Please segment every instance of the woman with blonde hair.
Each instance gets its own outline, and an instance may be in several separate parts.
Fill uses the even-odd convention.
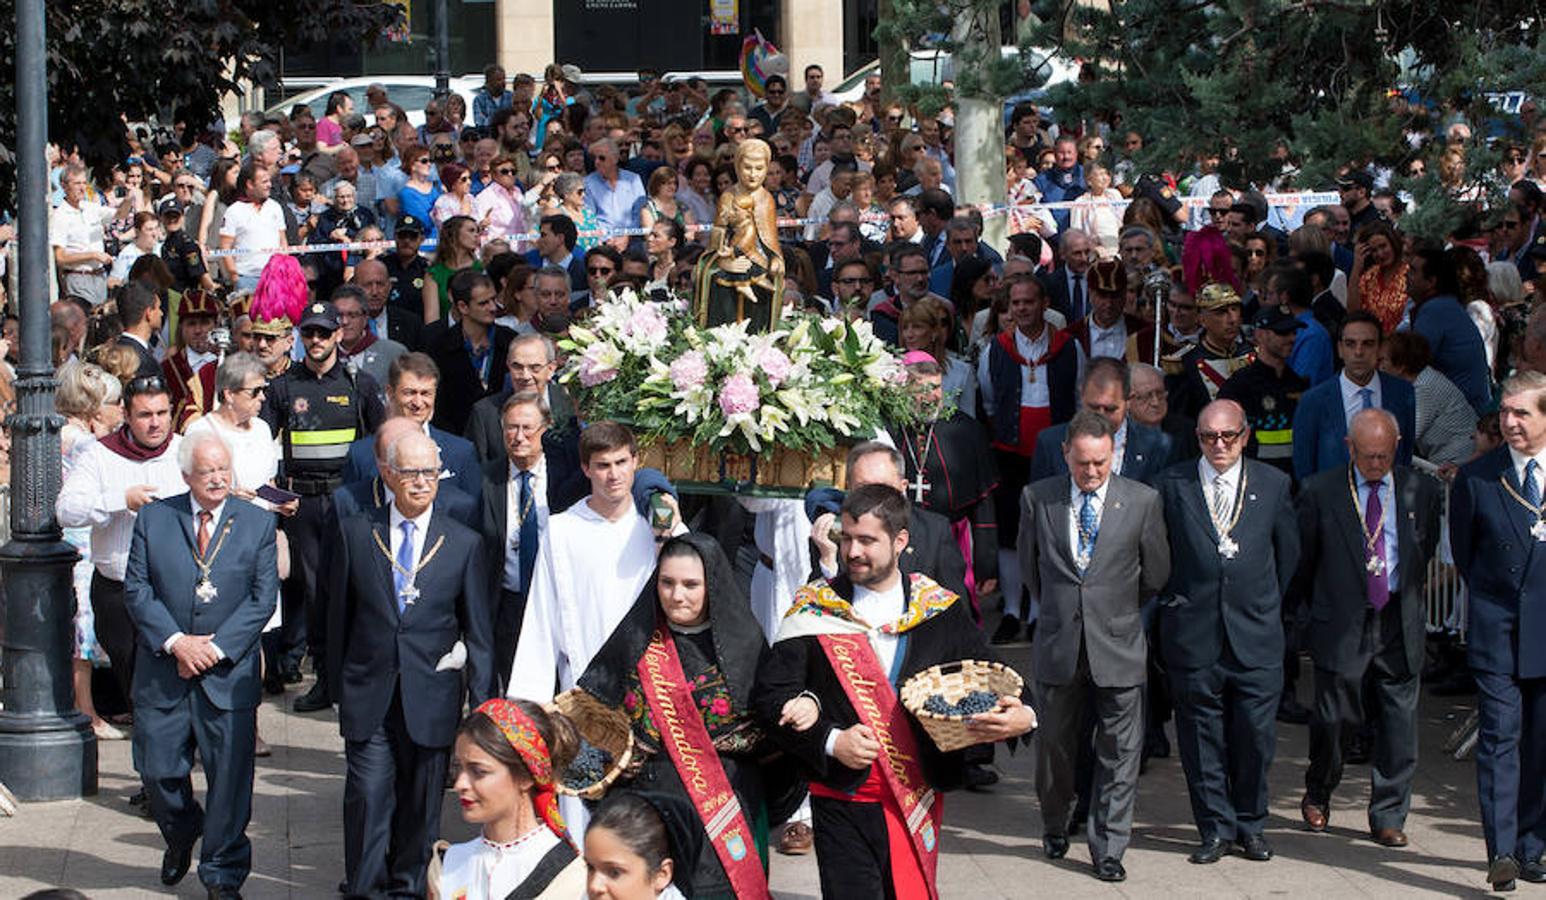
[[[943,303],[928,296],[914,301],[902,310],[898,324],[900,340],[905,351],[922,351],[935,358],[943,373],[942,389],[944,398],[970,416],[976,413],[976,381],[970,364],[947,349],[954,326],[951,313]]]
[[[1385,334],[1391,334],[1402,320],[1407,302],[1406,278],[1407,266],[1402,250],[1402,242],[1393,227],[1382,219],[1368,223],[1359,229],[1355,238],[1354,264],[1348,280],[1346,308],[1350,314],[1364,308],[1379,318]]]
[[[66,419],[60,433],[62,470],[66,478],[82,452],[94,441],[115,431],[123,421],[121,402],[122,386],[118,379],[97,365],[73,361],[59,368],[55,402],[56,410]],[[128,735],[98,715],[94,705],[91,686],[93,668],[107,665],[106,653],[96,639],[90,593],[93,568],[89,527],[63,528],[63,539],[76,548],[80,555],[72,570],[75,599],[73,679],[77,709],[88,718],[97,740],[124,740]]]

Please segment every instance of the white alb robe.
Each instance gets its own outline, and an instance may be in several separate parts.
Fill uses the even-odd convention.
[[[750,599],[752,610],[770,644],[776,635],[782,618],[792,604],[796,591],[809,581],[811,523],[807,516],[803,500],[741,497],[739,501],[743,508],[755,515],[755,539],[759,555],[773,559],[772,570],[761,560],[756,568],[751,581]]]

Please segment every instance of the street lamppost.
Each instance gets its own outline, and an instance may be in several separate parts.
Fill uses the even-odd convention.
[[[449,25],[447,0],[436,0],[435,6],[436,20],[435,47],[436,69],[434,74],[435,80],[434,94],[443,104],[449,96],[450,92],[449,80],[450,76]]]
[[[17,192],[19,248],[19,303],[21,359],[16,386],[17,411],[7,422],[13,437],[11,541],[0,548],[0,589],[3,593],[3,616],[0,621],[0,780],[21,800],[55,800],[97,793],[97,747],[87,717],[75,710],[72,685],[73,597],[72,568],[78,554],[63,540],[54,509],[61,482],[60,417],[55,411],[47,282],[50,249],[47,239],[47,93],[44,0],[17,0],[16,9]]]

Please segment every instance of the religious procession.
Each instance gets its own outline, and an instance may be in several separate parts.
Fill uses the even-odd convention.
[[[43,899],[142,895],[492,898],[1033,897],[1036,879],[1077,873],[1083,890],[1252,896],[1297,889],[1309,834],[1358,858],[1443,874],[1347,888],[1348,894],[1504,892],[1546,883],[1546,137],[1533,96],[1462,102],[1396,86],[1377,100],[1394,143],[1328,152],[1309,121],[1262,114],[1276,131],[1174,133],[1210,109],[1149,107],[1128,59],[1046,54],[1061,74],[1011,99],[970,69],[971,39],[909,40],[958,57],[953,80],[892,81],[873,66],[831,88],[784,0],[773,18],[719,2],[700,57],[732,52],[734,78],[598,75],[586,53],[511,76],[503,61],[428,91],[384,78],[224,119],[186,112],[143,128],[125,105],[108,159],[67,125],[13,116],[1,136],[22,154],[8,186],[3,378],[6,531],[0,575],[0,892]],[[963,5],[1007,50],[1061,32],[1074,42],[1167,4],[971,3]],[[71,810],[130,838],[121,863],[42,862],[26,830]],[[1437,782],[1463,794],[1444,825],[1470,842],[1437,853],[1427,834]],[[1147,876],[1133,849],[1241,882]],[[326,835],[312,863],[297,867],[301,830]],[[1018,843],[977,883],[993,836]],[[593,38],[624,21],[614,9],[583,26]],[[17,27],[41,27],[42,12],[21,0]],[[1178,798],[1153,818],[1160,783]],[[576,47],[567,17],[551,39]]]

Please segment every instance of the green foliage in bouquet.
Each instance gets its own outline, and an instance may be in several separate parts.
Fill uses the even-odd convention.
[[[760,453],[775,447],[811,451],[869,438],[889,426],[915,423],[921,415],[900,360],[886,343],[874,336],[870,324],[799,313],[786,316],[772,333],[747,334],[746,322],[702,330],[692,320],[683,304],[644,300],[628,290],[609,297],[582,326],[574,325],[559,346],[570,357],[559,377],[571,389],[584,416],[591,421],[609,419],[630,423],[642,438],[669,441],[682,440],[736,453]]]

